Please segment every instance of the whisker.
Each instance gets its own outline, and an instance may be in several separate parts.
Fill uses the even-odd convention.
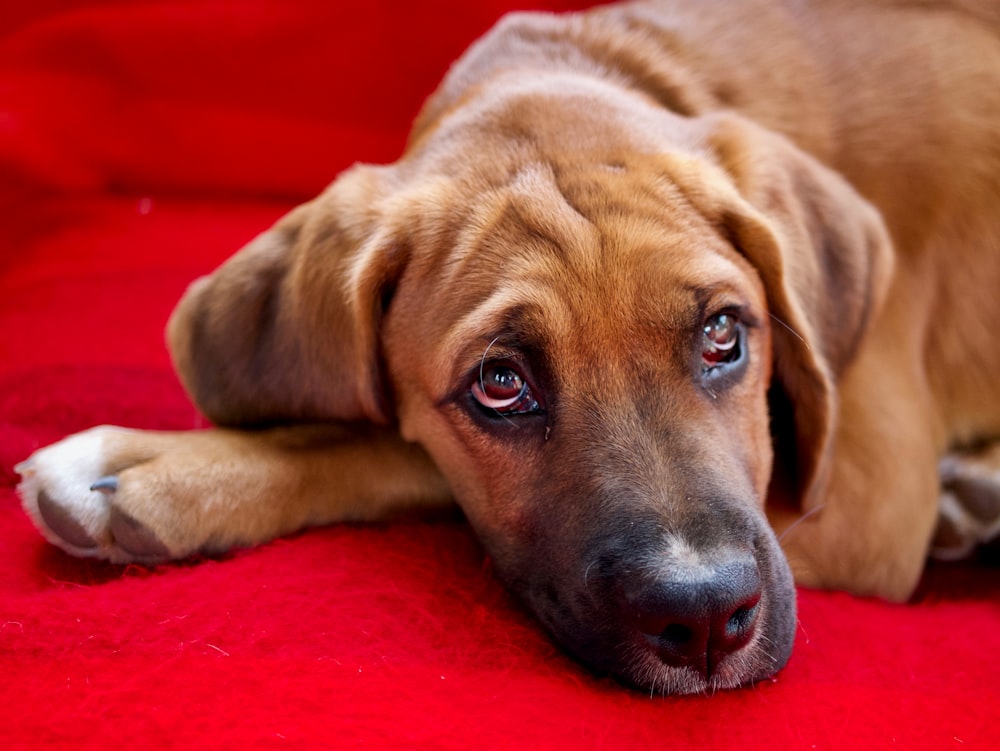
[[[820,511],[824,508],[825,504],[820,504],[803,514],[794,522],[782,532],[780,536],[777,538],[779,543],[783,541],[787,535],[804,521]]]
[[[770,318],[783,327],[800,341],[807,349],[811,349],[806,339],[788,324],[772,313],[769,313]]]
[[[486,347],[481,357],[479,372],[480,386],[485,389],[484,374],[485,364],[489,350],[496,344],[500,337],[496,336]]]
[[[585,590],[589,590],[589,573],[591,569],[597,563],[597,559],[589,563],[585,571],[584,578],[584,586]]]

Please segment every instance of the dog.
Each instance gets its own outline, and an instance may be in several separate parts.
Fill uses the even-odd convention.
[[[603,7],[567,16],[523,12],[506,17],[459,60],[419,115],[402,159],[389,166],[356,165],[187,291],[167,326],[176,371],[196,405],[218,428],[168,434],[100,426],[43,449],[19,466],[24,507],[47,539],[74,555],[151,563],[252,545],[313,525],[386,518],[459,504],[499,575],[565,649],[594,670],[651,692],[696,693],[745,685],[775,674],[788,660],[796,630],[795,583],[904,601],[914,591],[931,546],[956,556],[996,537],[1000,515],[1000,349],[994,329],[1000,314],[1000,10],[993,0],[661,1]]]

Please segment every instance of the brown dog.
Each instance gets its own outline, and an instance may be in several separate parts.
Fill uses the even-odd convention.
[[[308,525],[386,517],[404,508],[459,503],[495,562],[495,569],[565,647],[592,667],[654,691],[693,692],[743,684],[774,673],[787,660],[796,627],[791,569],[800,583],[905,599],[917,583],[938,520],[941,494],[938,461],[948,453],[947,545],[962,550],[994,534],[1000,511],[997,458],[961,455],[1000,436],[1000,353],[993,328],[1000,319],[1000,8],[995,1],[665,2],[615,6],[563,17],[526,13],[509,17],[467,53],[424,109],[403,159],[389,167],[356,166],[188,291],[169,325],[177,371],[200,409],[223,429],[169,435],[100,427],[44,449],[20,467],[25,507],[48,538],[70,552],[121,561],[155,561],[257,543]]]

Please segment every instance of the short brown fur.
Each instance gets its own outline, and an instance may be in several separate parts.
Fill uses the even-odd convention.
[[[110,503],[160,541],[171,557],[260,542],[306,525],[386,517],[402,509],[458,502],[496,563],[497,572],[566,647],[586,662],[646,688],[685,692],[737,685],[771,674],[786,660],[794,629],[794,592],[765,511],[798,583],[902,600],[914,590],[938,521],[942,456],[993,442],[1000,433],[1000,390],[994,328],[1000,312],[1000,15],[995,2],[773,2],[664,2],[616,5],[577,15],[514,14],[469,50],[423,109],[402,160],[388,167],[357,166],[186,293],[168,327],[178,373],[201,410],[226,430],[162,435],[106,429],[89,434],[102,474],[118,478]],[[761,580],[753,637],[714,656],[710,634],[704,666],[660,662],[619,621],[648,606],[650,583],[750,567]],[[98,510],[77,519],[95,540],[92,550],[65,543],[33,499],[62,504],[44,451],[24,465],[26,505],[51,540],[74,552],[122,560],[160,557],[120,548]],[[540,412],[499,418],[481,414],[469,395],[478,371],[494,361],[515,364],[544,398]],[[701,326],[717,311],[740,311],[746,362],[716,387],[697,357]]]

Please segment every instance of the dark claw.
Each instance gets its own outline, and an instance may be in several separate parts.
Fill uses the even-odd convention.
[[[119,482],[117,476],[110,475],[100,478],[89,487],[90,491],[97,491],[102,493],[105,495],[113,495],[118,489]]]
[[[158,538],[153,531],[118,508],[113,506],[110,511],[109,524],[112,535],[118,546],[127,552],[139,558],[150,560],[163,560],[170,557],[169,551],[166,547]]]
[[[39,512],[50,531],[69,544],[80,549],[91,549],[97,547],[97,543],[90,535],[70,514],[65,508],[54,501],[44,490],[39,490],[37,497],[37,504]]]

